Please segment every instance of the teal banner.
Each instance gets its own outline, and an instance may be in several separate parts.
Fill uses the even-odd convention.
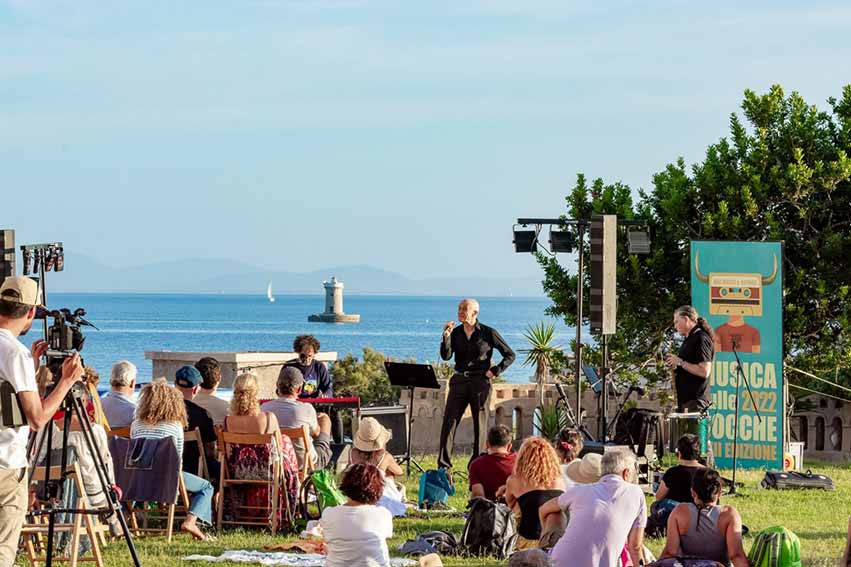
[[[782,242],[765,242],[691,241],[691,272],[692,304],[714,329],[715,356],[711,377],[710,437],[717,468],[731,468],[733,463],[733,440],[738,437],[738,468],[760,469],[765,468],[782,469],[784,420],[783,353]],[[750,387],[751,397],[744,382],[740,383],[738,395],[739,413],[737,436],[735,422],[736,385],[743,373]],[[741,373],[736,357],[736,352],[741,362]]]

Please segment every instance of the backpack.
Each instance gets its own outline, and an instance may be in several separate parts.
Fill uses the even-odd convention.
[[[501,560],[505,559],[513,552],[518,535],[516,528],[514,515],[507,505],[482,498],[473,498],[468,505],[469,511],[459,545],[464,553],[477,556],[492,555]]]
[[[313,472],[302,485],[301,489],[300,504],[302,515],[305,519],[319,519],[325,508],[344,504],[347,499],[337,486],[335,477],[333,472],[327,469],[322,469]],[[318,513],[314,513],[311,509],[311,504],[315,504],[318,509]],[[311,495],[315,497],[311,500]]]
[[[458,544],[453,534],[442,531],[430,531],[419,535],[415,540],[408,540],[402,545],[400,549],[403,555],[408,555],[418,557],[432,553],[436,553],[442,556],[456,555]]]
[[[422,473],[420,477],[418,504],[421,509],[434,507],[436,504],[440,506],[448,507],[448,500],[449,496],[454,495],[455,491],[451,476],[447,473],[446,469],[441,468],[436,470],[428,470]]]
[[[774,526],[763,530],[757,535],[748,555],[748,559],[754,567],[801,567],[801,552],[799,539],[794,533],[782,526]]]

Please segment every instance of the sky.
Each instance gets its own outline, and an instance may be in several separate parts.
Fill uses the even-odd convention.
[[[682,155],[690,164],[701,159],[707,146],[727,134],[730,114],[738,111],[745,88],[764,93],[775,82],[821,107],[851,81],[851,6],[846,2],[732,2],[406,1],[309,0],[217,2],[0,0],[0,228],[16,228],[18,243],[62,240],[67,249],[118,267],[185,258],[229,258],[272,270],[303,271],[362,263],[417,277],[488,274],[498,278],[541,274],[531,256],[513,254],[511,231],[515,218],[560,216],[577,173],[649,189],[653,174]]]

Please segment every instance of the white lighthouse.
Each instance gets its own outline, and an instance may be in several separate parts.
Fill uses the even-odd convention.
[[[356,323],[360,321],[360,314],[346,314],[343,309],[343,290],[344,286],[343,282],[337,280],[336,276],[332,276],[330,280],[322,283],[325,290],[325,312],[308,316],[308,322],[345,323]]]

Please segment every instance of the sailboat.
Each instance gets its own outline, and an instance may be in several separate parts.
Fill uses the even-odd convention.
[[[268,300],[271,304],[275,302],[275,298],[272,293],[272,284],[271,280],[268,284],[266,293]]]

